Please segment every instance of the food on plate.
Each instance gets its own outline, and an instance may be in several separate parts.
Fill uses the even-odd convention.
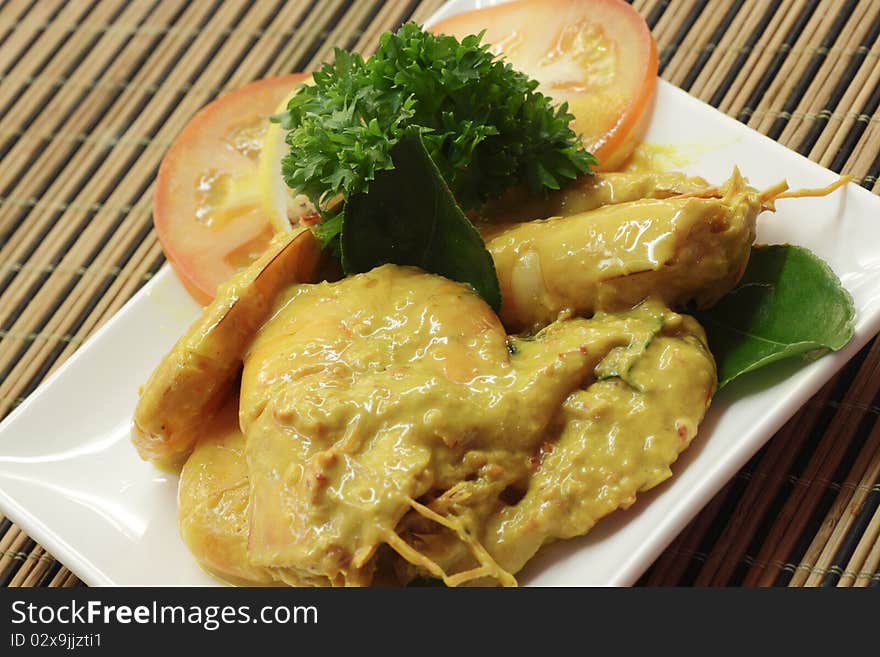
[[[178,495],[178,521],[181,537],[206,570],[230,582],[240,584],[270,584],[275,580],[269,571],[251,564],[247,558],[248,528],[248,511],[250,491],[247,466],[244,455],[245,440],[238,423],[238,396],[234,393],[209,420],[203,423],[199,439],[181,471]]]
[[[544,542],[586,532],[599,517],[633,502],[638,491],[650,488],[672,475],[669,466],[693,438],[716,385],[715,368],[701,329],[694,321],[650,300],[626,312],[555,322],[530,338],[509,337],[490,308],[468,287],[416,269],[388,265],[334,283],[295,285],[279,296],[274,313],[254,339],[244,359],[239,416],[245,449],[223,453],[220,474],[211,480],[210,495],[192,484],[206,480],[204,450],[199,446],[182,474],[181,517],[194,552],[217,571],[216,544],[228,545],[226,573],[239,577],[257,567],[290,584],[370,584],[381,560],[404,582],[418,576],[440,576],[451,585],[489,578],[506,584]],[[217,480],[228,482],[223,508],[230,510],[228,525],[217,513],[192,514],[195,498],[218,499]],[[250,488],[247,554],[241,548],[243,459]],[[218,541],[193,540],[210,532]],[[238,440],[233,429],[224,440]]]
[[[343,229],[339,202],[366,191],[378,172],[396,170],[391,153],[404,137],[415,132],[459,204],[468,210],[518,184],[526,184],[534,191],[556,189],[590,169],[596,159],[579,145],[566,105],[554,105],[548,97],[535,91],[537,83],[490,53],[489,46],[473,35],[461,39],[427,32],[414,23],[406,23],[395,32],[382,34],[377,51],[367,59],[336,49],[334,60],[313,74],[313,83],[300,87],[279,119],[291,151],[282,161],[283,177],[289,188],[307,196],[321,214],[323,220],[314,226],[316,235],[326,244],[333,244]]]
[[[472,215],[477,225],[484,229],[483,223],[509,223],[530,221],[536,218],[559,217],[586,212],[605,206],[651,198],[661,199],[708,189],[711,185],[702,178],[689,176],[677,171],[661,171],[645,169],[625,172],[605,172],[600,175],[582,176],[563,188],[537,196],[524,187],[513,188],[496,200],[488,202]]]
[[[776,361],[800,355],[806,360],[812,360],[813,356],[842,349],[853,337],[854,302],[851,296],[824,261],[802,246],[778,245],[757,245],[752,251],[746,272],[731,292],[709,309],[699,313],[699,320],[712,335],[711,343],[713,354],[719,362],[719,388],[739,377]]]
[[[652,299],[617,313],[602,313],[589,319],[559,319],[526,338],[510,337],[492,310],[464,285],[392,264],[336,283],[303,284],[319,259],[316,243],[307,232],[290,238],[225,285],[194,328],[165,359],[146,387],[135,418],[143,426],[174,428],[166,416],[193,409],[186,448],[197,445],[181,476],[181,520],[184,539],[210,570],[236,580],[262,581],[268,576],[292,584],[368,584],[383,560],[403,582],[422,575],[440,576],[451,585],[490,578],[505,583],[545,541],[586,532],[597,519],[668,476],[670,465],[693,437],[716,384],[714,364],[698,324]],[[219,452],[211,430],[198,429],[199,421],[231,401],[241,368],[240,432],[228,428],[223,445],[238,439],[245,447]],[[575,486],[567,467],[582,467],[598,444],[612,463]],[[723,193],[748,195],[753,215],[761,206],[761,197],[735,174]],[[550,495],[565,512],[530,525],[528,508],[544,508]],[[194,486],[192,481],[235,484],[223,497],[226,515],[212,511],[217,489]],[[156,459],[158,445],[173,447],[172,457],[183,456],[179,440],[139,442],[143,455]],[[704,259],[726,261],[726,240],[707,240],[700,251]],[[194,347],[223,357],[192,367]],[[568,501],[551,483],[563,475],[572,496]],[[627,245],[627,231],[611,230],[609,244]],[[601,207],[577,218],[627,208],[631,203]],[[740,215],[739,238],[749,244],[747,219]],[[451,511],[466,513],[472,524],[466,532]],[[533,226],[564,227],[564,219],[533,222]],[[731,213],[716,209],[706,215],[719,223]],[[220,461],[215,479],[207,473],[214,453]],[[513,513],[502,533],[488,529]],[[708,187],[697,200],[720,202]],[[242,519],[246,518],[247,548],[242,552]],[[383,544],[399,556],[380,559]],[[595,436],[620,435],[610,446]],[[656,217],[656,208],[648,204],[642,217]],[[535,529],[531,539],[522,539],[525,525]],[[627,475],[619,459],[637,470]],[[313,263],[305,270],[292,270],[303,262]],[[241,488],[250,491],[246,509]],[[222,336],[232,326],[234,341]]]
[[[649,123],[656,88],[658,65],[656,44],[646,23],[634,8],[622,0],[520,0],[458,14],[433,25],[430,30],[460,38],[484,31],[484,39],[496,54],[502,54],[514,67],[540,82],[538,90],[558,101],[565,101],[575,118],[573,128],[582,138],[584,147],[596,157],[600,170],[613,170],[623,164],[642,138]]]
[[[143,459],[181,468],[177,514],[182,538],[205,569],[232,583],[307,585],[406,584],[429,576],[449,585],[516,585],[516,575],[543,545],[587,533],[598,520],[670,477],[672,464],[691,443],[719,385],[782,356],[816,348],[840,349],[852,335],[852,303],[832,272],[815,257],[784,245],[752,259],[758,216],[782,198],[830,193],[834,188],[789,192],[784,182],[759,192],[736,169],[720,186],[680,172],[619,168],[636,146],[650,117],[656,74],[656,48],[637,12],[618,0],[580,2],[520,1],[451,18],[427,32],[412,22],[382,36],[378,51],[366,59],[337,50],[334,61],[312,75],[270,79],[213,103],[186,128],[160,168],[155,221],[165,250],[185,284],[207,306],[143,386],[133,422],[133,442]],[[809,325],[787,326],[792,304],[803,304],[806,318],[835,309],[835,329],[819,335]],[[539,80],[517,70],[493,51],[503,52]],[[800,281],[810,281],[810,294],[791,294]],[[476,35],[486,23],[493,50]],[[738,285],[760,283],[759,299]]]
[[[609,204],[590,211],[557,218],[506,225],[493,224],[483,234],[493,259],[503,293],[502,318],[509,330],[526,330],[546,324],[563,312],[589,316],[599,307],[612,308],[629,307],[650,295],[680,309],[694,303],[697,308],[708,307],[732,289],[744,272],[755,235],[757,215],[765,207],[761,192],[747,185],[737,170],[730,179],[718,188],[710,187],[661,199],[646,199]]]
[[[132,436],[139,453],[145,458],[170,465],[187,456],[201,434],[204,422],[222,406],[239,373],[241,358],[254,333],[266,318],[279,291],[292,282],[313,280],[320,264],[321,252],[310,232],[303,231],[294,235],[277,238],[252,266],[241,271],[220,287],[219,294],[158,366],[142,389],[133,420]]]
[[[715,367],[702,330],[692,318],[670,312],[660,304],[648,303],[624,314],[604,314],[591,320],[578,319],[554,323],[536,336],[536,342],[563,343],[576,336],[583,361],[593,372],[568,394],[541,439],[533,439],[529,466],[519,462],[522,479],[512,479],[517,467],[506,473],[508,486],[494,498],[499,483],[464,478],[427,503],[432,512],[453,514],[475,523],[481,546],[503,570],[515,574],[547,543],[585,534],[600,518],[617,509],[626,509],[636,501],[636,494],[650,489],[673,475],[670,466],[693,439],[716,387]],[[453,584],[484,572],[465,570],[476,565],[479,553],[468,548],[417,508],[405,517],[400,528],[401,537],[417,546],[422,558],[409,560],[403,579],[423,573],[422,560],[426,558],[441,567],[432,574],[459,573]],[[556,378],[555,367],[541,373]],[[540,347],[526,346],[540,354]]]
[[[294,74],[260,80],[224,95],[198,112],[179,135],[163,159],[157,176],[153,210],[156,232],[166,256],[182,282],[198,301],[205,304],[214,296],[217,286],[250,262],[266,248],[274,232],[265,209],[258,178],[258,169],[263,139],[270,117],[284,98],[308,76]]]

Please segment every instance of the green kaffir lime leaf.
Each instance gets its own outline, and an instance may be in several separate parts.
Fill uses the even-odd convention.
[[[717,362],[720,387],[740,376],[785,358],[796,356],[810,357],[845,346],[853,336],[854,309],[852,298],[826,263],[805,248],[789,245],[753,247],[747,269],[739,284],[713,307],[696,315],[706,330],[710,348]]]

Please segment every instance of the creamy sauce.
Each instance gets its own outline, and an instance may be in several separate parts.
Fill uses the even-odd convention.
[[[644,142],[638,144],[631,155],[620,167],[620,171],[632,173],[645,173],[652,172],[657,173],[678,170],[694,162],[699,154],[693,147],[677,144],[656,144]]]
[[[691,440],[714,388],[714,366],[697,324],[651,301],[630,312],[554,323],[531,339],[509,338],[490,309],[465,286],[411,269],[389,265],[336,283],[292,288],[256,338],[245,360],[240,413],[251,496],[247,567],[294,584],[367,584],[374,580],[379,546],[392,546],[399,578],[442,573],[450,583],[491,580],[506,582],[545,541],[584,531],[601,515],[632,502],[636,493],[668,477],[669,465]],[[584,482],[577,479],[586,460],[594,463],[594,471]],[[547,495],[559,497],[559,513],[546,510]],[[225,532],[239,542],[241,532]]]
[[[474,219],[484,236],[489,237],[502,225],[560,216],[567,216],[591,211],[607,205],[613,205],[645,199],[661,199],[708,189],[710,185],[700,177],[689,177],[679,172],[639,171],[606,173],[584,176],[562,189],[537,196],[522,188],[512,190],[499,200],[487,204]]]
[[[544,326],[562,313],[589,316],[598,309],[628,308],[648,296],[655,296],[671,306],[682,306],[692,300],[700,307],[710,305],[734,286],[746,265],[755,233],[756,218],[762,208],[761,196],[736,173],[721,189],[709,188],[668,198],[607,204],[595,210],[558,218],[489,227],[485,232],[488,249],[495,263],[503,295],[502,319],[509,330],[519,331]]]
[[[693,438],[715,389],[716,372],[700,326],[666,306],[691,300],[706,304],[734,285],[745,265],[763,198],[736,173],[721,189],[678,173],[610,173],[497,216],[480,224],[503,287],[503,312],[500,319],[469,287],[410,268],[389,265],[333,283],[289,285],[314,274],[319,260],[307,247],[281,243],[221,289],[217,298],[159,366],[144,389],[135,418],[135,443],[146,458],[174,463],[192,453],[182,471],[179,503],[181,534],[205,568],[230,581],[300,585],[363,585],[430,575],[450,584],[515,584],[513,576],[545,543],[587,532],[598,519],[670,476],[670,466]],[[553,211],[560,216],[511,224],[511,211]],[[240,386],[240,406],[228,399]]]
[[[181,537],[207,571],[225,580],[238,584],[270,584],[275,580],[270,572],[250,564],[247,555],[249,484],[244,452],[245,439],[238,426],[238,399],[234,396],[203,429],[200,441],[182,469],[178,497],[178,520]]]
[[[215,299],[202,313],[159,364],[141,390],[133,419],[132,438],[140,457],[178,469],[197,442],[206,419],[214,416],[229,396],[240,370],[244,350],[267,317],[275,298],[291,281],[310,280],[321,263],[320,247],[309,232],[290,236],[279,236],[259,259],[221,286]]]

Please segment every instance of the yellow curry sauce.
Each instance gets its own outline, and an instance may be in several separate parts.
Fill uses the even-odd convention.
[[[181,479],[181,517],[189,547],[218,571],[217,544],[226,541],[227,575],[261,580],[268,573],[290,584],[370,584],[375,574],[377,549],[387,544],[396,554],[394,569],[403,582],[417,575],[439,575],[452,584],[491,578],[506,584],[544,542],[585,533],[601,516],[635,501],[635,495],[670,476],[669,466],[692,439],[714,390],[715,370],[700,327],[692,320],[649,301],[629,312],[555,322],[531,338],[509,338],[487,305],[467,287],[417,270],[388,265],[340,282],[292,287],[256,338],[245,359],[240,414],[247,468],[241,450],[212,451],[229,475],[223,513],[204,511],[217,505],[218,488],[193,485],[205,479],[204,452],[197,448]],[[243,542],[242,473],[248,472],[250,489],[249,532],[245,563],[241,563]]]
[[[135,442],[143,457],[156,461],[189,459],[182,471],[179,506],[182,536],[196,557],[210,570],[233,582],[357,585],[431,575],[451,584],[514,584],[513,575],[547,542],[586,533],[598,519],[670,476],[670,466],[694,437],[715,389],[714,363],[698,323],[667,308],[688,302],[709,303],[735,285],[746,263],[763,198],[736,173],[720,188],[679,173],[628,172],[588,178],[534,206],[497,205],[478,223],[495,262],[504,298],[500,319],[469,287],[415,269],[389,265],[333,283],[297,284],[314,276],[320,250],[309,234],[277,238],[266,255],[228,283],[146,383],[135,417]],[[517,211],[548,219],[525,222]],[[236,421],[234,393],[241,392]]]
[[[182,538],[206,570],[231,583],[268,585],[275,581],[269,571],[251,564],[247,556],[248,528],[248,510],[250,491],[248,472],[244,454],[245,440],[238,423],[238,396],[234,395],[202,429],[202,434],[192,453],[186,461],[181,472],[178,494],[178,523]]]
[[[545,325],[563,312],[588,316],[600,308],[626,308],[651,295],[673,306],[682,307],[693,300],[699,308],[711,305],[735,285],[744,271],[755,236],[756,219],[763,207],[761,195],[736,172],[721,188],[699,187],[697,181],[681,181],[692,190],[665,198],[630,199],[629,193],[644,193],[646,187],[658,194],[658,174],[635,176],[641,183],[630,182],[631,176],[612,178],[596,188],[614,190],[612,197],[623,201],[606,203],[592,210],[543,220],[485,226],[486,245],[495,263],[503,298],[502,319],[510,330],[529,330]],[[589,196],[575,190],[581,209]],[[610,194],[601,190],[598,195],[606,199]]]

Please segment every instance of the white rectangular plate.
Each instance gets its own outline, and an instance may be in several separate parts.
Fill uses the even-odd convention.
[[[159,274],[0,425],[0,509],[89,585],[212,585],[218,582],[201,571],[178,536],[176,524],[176,478],[140,460],[130,442],[128,431],[139,387],[199,311],[166,264]],[[675,477],[639,499],[633,507],[604,519],[588,536],[547,547],[519,577],[524,585],[628,585],[634,582],[688,522],[813,393],[880,330],[880,198],[853,184],[827,198],[780,200],[777,214],[763,214],[759,221],[759,242],[789,242],[806,246],[828,261],[854,298],[857,313],[856,336],[847,348],[810,364],[790,363],[732,385],[716,398],[695,442],[674,466]],[[764,188],[784,177],[795,187],[820,187],[835,181],[837,176],[662,81],[647,141],[659,144],[675,144],[692,159],[682,169],[720,183],[737,164],[753,185]],[[442,14],[491,3],[463,0],[445,5]]]

